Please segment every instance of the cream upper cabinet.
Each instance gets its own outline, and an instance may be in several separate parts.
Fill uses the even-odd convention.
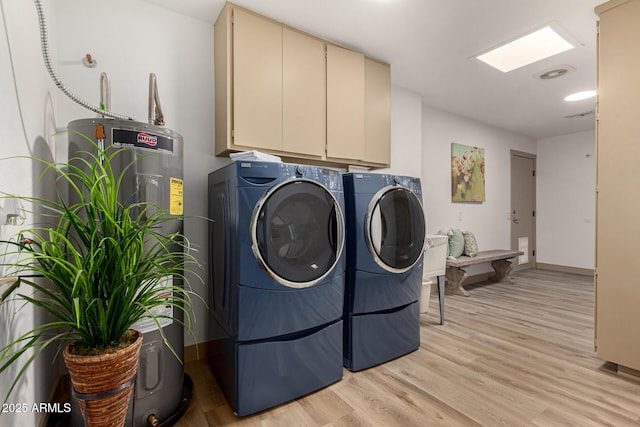
[[[391,121],[390,90],[390,66],[366,57],[362,54],[328,44],[327,49],[327,157],[359,165],[388,166],[390,162],[390,125]]]
[[[365,90],[364,77],[364,58],[363,54],[332,45],[327,45],[327,89],[326,93],[327,105],[327,157],[338,159],[350,159],[363,160],[365,155],[364,110],[364,94]]]
[[[271,150],[282,150],[282,138],[283,102],[282,95],[283,86],[282,69],[282,26],[241,9],[234,9],[233,17],[233,143],[240,146]]]
[[[319,157],[324,156],[325,138],[325,46],[323,41],[284,27],[282,44],[283,48],[283,61],[282,65],[283,75],[283,135],[282,148],[283,152],[308,154]]]
[[[390,65],[373,60],[369,58],[365,58],[365,146],[364,161],[384,165],[390,165],[390,146],[391,132]]]
[[[640,208],[640,202],[633,192],[640,183],[640,178],[637,172],[637,160],[640,156],[640,145],[637,140],[640,133],[640,106],[634,96],[640,92],[640,44],[636,42],[640,37],[640,0],[614,0],[597,7],[595,12],[599,15],[598,56],[598,96],[597,129],[596,255],[596,349],[599,358],[636,370],[640,370],[640,340],[638,340],[637,327],[640,323],[640,288],[638,284],[636,262],[640,256],[640,249],[636,241],[640,231],[640,223],[635,214]]]
[[[231,35],[232,27],[232,8],[228,3],[222,10],[214,26],[214,71],[215,109],[215,154],[219,155],[228,153],[233,144],[232,133],[233,126],[232,89],[232,76],[233,64],[232,39]]]
[[[226,3],[214,26],[215,98],[215,155],[223,155],[235,151],[258,150],[282,156],[285,160],[296,159],[340,165],[355,164],[379,167],[389,165],[390,125],[390,74],[388,65],[365,58],[363,54],[329,44],[325,41],[230,3]]]
[[[285,27],[279,23],[227,2],[215,25],[214,44],[216,107],[216,154],[255,149],[280,155],[319,159],[323,158],[325,142],[325,64],[324,41]]]

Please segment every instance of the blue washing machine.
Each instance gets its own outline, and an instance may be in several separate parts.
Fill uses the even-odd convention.
[[[349,173],[343,175],[345,192],[347,240],[347,269],[344,312],[344,366],[353,371],[365,369],[393,359],[416,350],[420,344],[419,315],[419,301],[422,280],[423,252],[425,240],[425,219],[422,204],[421,186],[419,178],[370,173]]]
[[[307,394],[342,378],[343,329],[342,314],[344,295],[345,267],[344,196],[341,172],[336,169],[280,163],[238,161],[211,173],[208,178],[209,204],[209,248],[210,254],[209,295],[210,327],[213,343],[209,360],[213,373],[235,413],[242,416],[254,413]]]

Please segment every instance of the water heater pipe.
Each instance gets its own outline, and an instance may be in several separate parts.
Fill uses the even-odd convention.
[[[46,68],[57,87],[66,95],[75,102],[88,109],[100,115],[118,119],[129,120],[134,120],[132,117],[126,116],[103,110],[81,99],[70,91],[57,76],[53,67],[49,53],[47,29],[41,0],[34,0],[38,16],[42,53],[45,65]]]
[[[104,111],[110,111],[111,105],[111,92],[109,79],[106,73],[102,72],[100,75],[100,109]],[[102,113],[98,116],[105,117]]]
[[[148,111],[148,123],[160,126],[162,126],[165,124],[164,117],[160,103],[157,85],[156,76],[154,73],[151,73],[149,77],[149,88]]]

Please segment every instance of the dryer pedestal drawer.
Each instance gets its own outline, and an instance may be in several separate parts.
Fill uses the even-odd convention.
[[[347,305],[344,310],[357,315],[382,311],[404,306],[420,299],[422,280],[422,263],[418,263],[415,268],[403,273],[393,274],[378,274],[365,271],[355,270],[348,271],[348,276],[351,286],[347,298]]]
[[[350,358],[347,354],[344,361],[346,367],[353,371],[365,369],[396,358],[416,350],[420,345],[419,303],[417,301],[397,311],[388,311],[361,315],[351,316],[350,340],[345,340],[345,349],[349,346]]]
[[[342,345],[343,321],[338,321],[310,335],[287,341],[265,341],[254,343],[238,344],[237,399],[235,410],[241,416],[252,414],[310,393],[341,379],[343,374],[342,363]]]

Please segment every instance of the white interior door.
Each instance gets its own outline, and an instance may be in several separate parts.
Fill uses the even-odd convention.
[[[536,158],[534,154],[517,152],[512,150],[511,155],[511,210],[510,214],[511,222],[511,248],[520,250],[525,253],[513,261],[514,270],[535,267],[535,231],[536,225],[535,208],[535,166]]]

